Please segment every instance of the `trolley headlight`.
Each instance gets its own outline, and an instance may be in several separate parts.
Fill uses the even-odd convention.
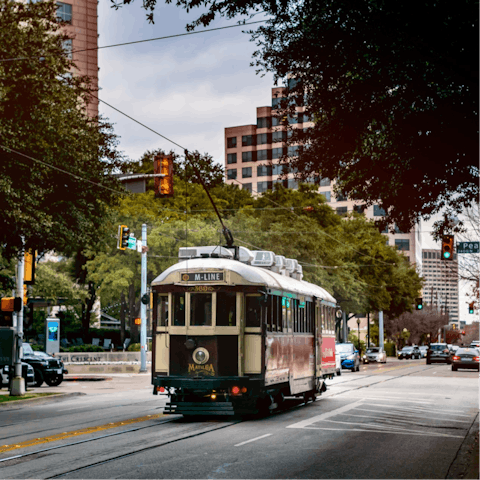
[[[352,354],[348,356],[347,357],[348,360],[353,360],[355,359],[355,355],[354,354]]]
[[[205,364],[209,359],[209,353],[205,348],[201,347],[199,347],[193,352],[192,356],[195,363],[201,365]]]

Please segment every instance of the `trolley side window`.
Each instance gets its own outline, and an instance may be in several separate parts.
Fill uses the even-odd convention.
[[[169,306],[168,295],[157,295],[157,326],[167,326],[168,322]]]
[[[272,296],[272,327],[273,331],[279,332],[283,331],[282,324],[282,309],[281,302],[282,298],[278,296]]]
[[[185,326],[185,293],[173,293],[173,326]]]
[[[190,326],[212,326],[212,294],[192,293],[190,296]]]
[[[216,299],[216,326],[236,326],[236,292],[217,292]]]
[[[246,327],[260,327],[262,319],[262,308],[263,296],[252,296],[246,295]]]

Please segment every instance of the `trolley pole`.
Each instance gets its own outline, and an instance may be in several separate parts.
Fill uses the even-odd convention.
[[[142,223],[142,246],[141,269],[141,296],[142,300],[147,291],[147,225]],[[140,313],[141,319],[140,341],[141,345],[141,361],[140,372],[142,373],[147,372],[146,363],[146,334],[147,330],[146,321],[147,305],[141,300],[141,309]]]
[[[379,347],[381,347],[382,351],[384,348],[384,328],[383,315],[383,311],[379,311]]]

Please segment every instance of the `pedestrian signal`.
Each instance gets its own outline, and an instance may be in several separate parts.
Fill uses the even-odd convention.
[[[444,235],[442,238],[442,242],[441,259],[446,260],[452,260],[453,258],[454,242],[454,236],[452,235]]]
[[[172,155],[159,155],[154,158],[154,174],[163,176],[156,176],[154,181],[155,198],[173,197],[173,159]]]

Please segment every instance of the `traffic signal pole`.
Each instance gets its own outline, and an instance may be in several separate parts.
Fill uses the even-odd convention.
[[[14,376],[11,387],[10,395],[15,396],[21,396],[25,395],[25,381],[22,375],[21,350],[23,338],[23,302],[22,307],[16,314],[16,328],[15,345],[14,349],[15,353]],[[24,293],[24,251],[22,247],[21,253],[18,259],[16,281],[16,296],[23,299]]]
[[[147,292],[147,224],[142,224],[142,246],[141,269],[141,297],[142,299]],[[140,310],[141,322],[140,340],[141,346],[141,361],[140,372],[142,373],[147,372],[146,365],[146,333],[147,329],[146,324],[147,305],[142,301]]]

